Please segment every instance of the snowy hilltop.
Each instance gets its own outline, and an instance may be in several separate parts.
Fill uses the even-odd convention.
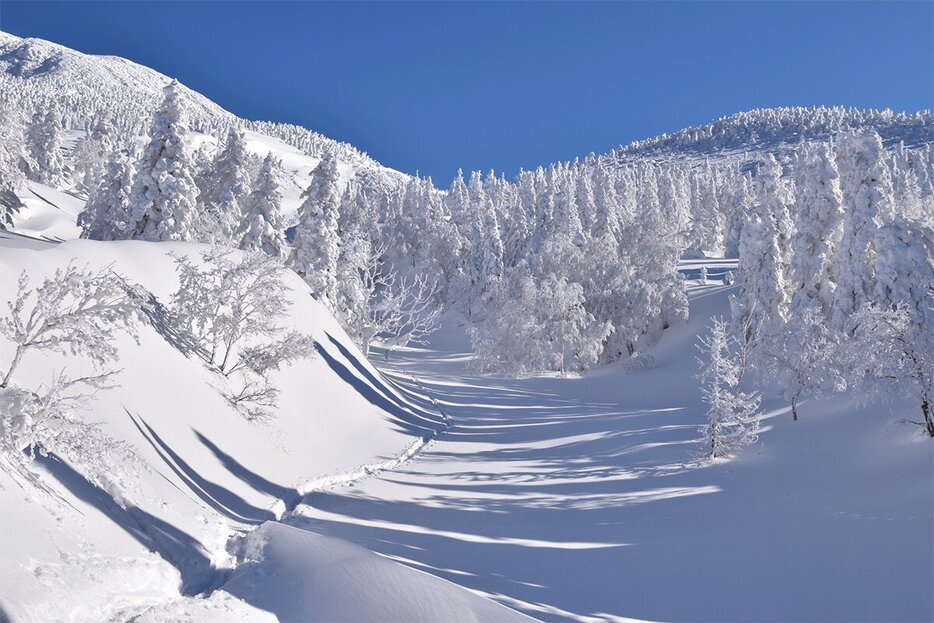
[[[934,119],[931,114],[825,108],[760,109],[568,162],[546,164],[508,179],[492,171],[460,173],[448,185],[389,169],[353,147],[297,126],[240,119],[171,78],[121,58],[86,55],[49,42],[0,35],[0,621],[316,621],[931,620],[934,547]]]

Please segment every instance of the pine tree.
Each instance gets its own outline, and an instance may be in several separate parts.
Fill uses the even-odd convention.
[[[31,126],[27,138],[32,164],[32,178],[39,182],[54,187],[62,186],[65,181],[65,167],[62,152],[62,125],[61,116],[58,110],[52,105],[46,112],[42,118]]]
[[[192,175],[193,167],[183,141],[188,133],[178,82],[173,81],[163,89],[164,99],[153,118],[149,142],[140,159],[132,192],[131,230],[128,237],[146,240],[190,240],[196,238],[199,225],[197,207],[198,190]]]
[[[813,303],[818,305],[823,313],[829,315],[835,284],[833,278],[834,256],[839,245],[843,217],[842,196],[840,188],[839,176],[833,156],[825,145],[812,152],[801,154],[796,168],[797,214],[794,238],[792,242],[791,286],[792,295],[791,304],[792,313],[809,307]]]
[[[310,184],[302,195],[304,200],[299,210],[299,221],[293,242],[292,263],[294,269],[309,285],[321,302],[333,309],[336,302],[337,277],[339,252],[338,221],[341,196],[339,185],[340,179],[335,160],[332,155],[326,154],[312,173]]]
[[[203,240],[212,240],[218,242],[229,241],[242,222],[245,211],[243,205],[251,191],[251,182],[248,167],[249,158],[243,133],[235,127],[231,127],[223,150],[218,153],[213,164],[213,175],[210,183],[211,193],[204,201],[203,218],[204,222],[200,236]]]
[[[108,162],[107,169],[98,187],[92,191],[84,210],[79,214],[77,223],[82,230],[82,237],[97,240],[118,240],[128,238],[133,225],[130,221],[134,169],[129,157],[123,150],[112,154]]]
[[[273,257],[283,257],[287,254],[288,246],[285,236],[285,224],[281,209],[282,196],[278,175],[280,163],[270,152],[264,159],[256,179],[253,192],[245,198],[242,205],[243,215],[239,228],[234,236],[240,249],[250,251],[260,250]]]
[[[881,139],[874,130],[844,134],[838,138],[837,160],[840,173],[844,212],[840,249],[836,256],[834,271],[837,286],[834,293],[832,317],[834,327],[840,331],[847,325],[849,317],[872,299],[875,282],[874,268],[876,231],[882,222],[892,211],[892,187]]]

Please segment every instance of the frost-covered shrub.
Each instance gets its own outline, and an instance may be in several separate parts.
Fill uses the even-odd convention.
[[[229,249],[217,247],[201,253],[201,261],[199,265],[186,256],[174,256],[180,284],[172,299],[171,309],[179,327],[197,346],[197,353],[206,364],[238,388],[225,391],[225,396],[251,419],[259,419],[268,415],[277,403],[278,390],[271,380],[271,373],[298,359],[312,357],[314,353],[313,339],[296,331],[287,331],[281,325],[291,305],[283,278],[284,268],[280,262],[261,253],[239,253]]]
[[[742,385],[747,368],[747,353],[743,342],[735,339],[727,322],[714,317],[709,334],[701,339],[699,347],[704,355],[697,359],[701,369],[697,377],[700,382],[701,394],[707,406],[708,423],[702,427],[704,454],[711,458],[727,457],[736,453],[744,447],[756,441],[758,430],[757,415],[760,403],[759,393],[743,391]]]
[[[135,338],[139,319],[138,292],[108,266],[100,269],[80,268],[70,263],[32,290],[26,272],[19,277],[17,297],[8,304],[8,314],[0,319],[0,334],[13,344],[13,352],[0,386],[0,455],[23,479],[39,485],[27,464],[38,453],[53,453],[65,461],[91,482],[107,490],[121,504],[142,466],[130,447],[115,440],[79,415],[95,392],[113,387],[114,370],[104,368],[117,361],[117,351],[112,342],[117,333],[124,332]],[[99,372],[74,378],[63,370],[54,376],[48,385],[31,390],[14,383],[13,376],[24,356],[34,351],[52,351],[88,359]]]

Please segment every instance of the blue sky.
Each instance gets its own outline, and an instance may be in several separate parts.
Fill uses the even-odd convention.
[[[85,52],[121,55],[177,78],[240,116],[297,123],[360,147],[385,164],[407,172],[419,171],[446,185],[458,167],[504,171],[510,176],[522,167],[569,159],[755,107],[826,104],[914,111],[934,105],[934,2],[846,2],[420,3],[203,2],[199,3],[49,3],[0,1],[0,29],[19,35],[46,38]]]

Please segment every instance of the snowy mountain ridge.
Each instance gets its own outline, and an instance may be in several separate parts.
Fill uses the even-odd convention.
[[[934,116],[929,109],[912,113],[838,107],[778,107],[755,109],[726,116],[704,125],[692,127],[623,145],[607,153],[606,157],[625,162],[646,158],[715,158],[725,155],[745,152],[760,154],[778,151],[806,141],[829,141],[839,132],[851,129],[873,129],[879,134],[887,148],[902,142],[906,147],[915,148],[931,145],[934,141]]]
[[[145,129],[149,116],[160,103],[163,88],[172,78],[122,57],[90,55],[45,40],[19,37],[0,31],[0,98],[8,115],[15,110],[28,117],[32,112],[31,103],[39,101],[55,101],[72,115],[70,126],[79,129],[101,112],[118,117],[117,122],[132,125],[136,135]],[[320,155],[326,151],[335,154],[341,160],[360,168],[386,170],[377,162],[351,145],[330,139],[310,130],[293,125],[240,119],[204,96],[182,85],[180,90],[194,129],[224,128],[232,123],[285,141],[311,155]]]
[[[779,151],[802,141],[827,141],[843,129],[871,128],[879,133],[888,148],[902,142],[910,149],[934,144],[934,116],[929,109],[912,113],[837,107],[778,107],[755,109],[724,116],[707,124],[630,142],[599,156],[622,163],[644,160],[712,159],[742,155],[748,159]],[[35,38],[22,38],[0,31],[0,84],[4,91],[38,91],[72,109],[81,111],[103,107],[96,98],[105,93],[110,104],[135,112],[133,118],[145,126],[145,116],[137,114],[139,110],[153,111],[161,98],[162,88],[171,78],[154,70],[121,57],[85,54],[55,43]],[[311,130],[292,124],[240,119],[204,96],[184,86],[182,90],[196,129],[206,131],[212,126],[222,127],[237,122],[247,129],[285,141],[312,156],[328,151],[337,154],[339,159],[378,177],[386,177],[390,186],[396,186],[408,176],[387,168],[349,144],[331,139]]]

